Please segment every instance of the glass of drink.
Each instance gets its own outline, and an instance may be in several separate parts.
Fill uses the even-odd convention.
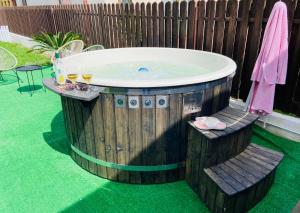
[[[84,81],[88,84],[90,84],[90,82],[92,78],[92,74],[82,74],[82,77]]]
[[[58,83],[60,84],[64,84],[65,82],[65,77],[63,75],[59,75],[58,78]]]
[[[78,74],[67,74],[67,78],[74,84],[76,84],[76,81],[78,77]]]

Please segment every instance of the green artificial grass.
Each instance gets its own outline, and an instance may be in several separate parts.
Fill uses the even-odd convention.
[[[32,64],[43,65],[50,65],[50,61],[49,58],[48,58],[43,55],[32,52],[27,52],[31,49],[26,48],[19,44],[7,42],[1,42],[0,40],[0,47],[6,48],[7,49],[16,56],[18,60],[18,65],[16,66],[28,65]]]
[[[68,151],[59,96],[49,91],[45,93],[41,88],[31,96],[26,93],[20,94],[17,90],[17,84],[14,79],[15,77],[12,72],[8,72],[3,74],[7,83],[0,82],[0,101],[1,105],[0,112],[0,213],[20,212],[25,213],[41,212],[45,213],[50,212],[80,212],[84,213],[95,212],[173,212],[177,213],[209,212],[205,206],[188,186],[185,181],[181,181],[173,183],[152,185],[140,185],[116,183],[93,175],[79,167],[68,155]],[[285,156],[277,171],[275,182],[268,194],[251,212],[266,213],[289,212],[300,198],[300,144],[275,136],[259,127],[254,127],[253,142],[283,152]],[[35,78],[37,83],[41,84],[40,74],[36,73]],[[51,72],[49,68],[44,71],[45,76],[49,77]],[[20,76],[24,79],[25,75]]]

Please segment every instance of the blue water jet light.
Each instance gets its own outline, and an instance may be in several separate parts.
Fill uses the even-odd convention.
[[[140,72],[149,72],[149,69],[145,67],[140,67],[140,69],[139,67],[137,71]]]

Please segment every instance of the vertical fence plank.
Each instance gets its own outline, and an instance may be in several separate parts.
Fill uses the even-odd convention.
[[[142,45],[142,39],[141,24],[141,20],[140,5],[141,4],[137,3],[135,4],[136,18],[136,42],[135,42],[137,47],[143,46]]]
[[[142,36],[142,45],[143,47],[147,47],[147,30],[146,19],[145,15],[146,17],[145,3],[142,3],[141,6],[141,20]]]
[[[129,6],[127,3],[123,6],[125,6],[125,21],[126,29],[125,27],[126,31],[126,39],[127,43],[126,47],[130,47],[132,46],[131,43],[131,34],[130,23],[129,10]]]
[[[228,24],[225,24],[225,28],[224,45],[224,49],[223,54],[231,58],[233,57],[234,46],[236,31],[237,22],[238,8],[238,0],[233,0],[228,2],[228,6],[227,15],[229,19]]]
[[[146,15],[147,19],[146,17],[147,23],[147,47],[152,47],[153,45],[153,29],[152,20],[151,15],[152,17],[151,10],[151,3],[148,2],[146,5]]]
[[[104,8],[103,9],[104,13],[104,17],[105,23],[106,28],[105,28],[107,36],[107,44],[108,48],[113,48],[112,38],[110,37],[112,37],[111,32],[112,29],[111,28],[110,18],[109,9],[109,4],[104,4]]]
[[[115,38],[113,26],[113,19],[111,7],[111,4],[107,4],[107,13],[108,25],[109,33],[110,47],[113,48],[115,47],[115,41],[114,43]]]
[[[100,4],[99,3],[96,7],[97,15],[97,23],[99,35],[99,39],[98,37],[100,43],[103,45],[104,45],[105,48],[107,48],[105,42],[103,29],[102,20],[102,13]]]
[[[251,8],[249,16],[254,19],[253,22],[249,23],[249,28],[248,33],[247,44],[245,52],[245,56],[244,63],[243,72],[241,76],[241,82],[243,82],[243,86],[240,89],[240,96],[244,98],[246,98],[251,86],[251,82],[250,79],[254,65],[255,62],[258,55],[260,45],[260,41],[263,34],[262,32],[262,28],[263,12],[265,7],[266,1],[267,0],[254,0],[252,4],[252,8]]]
[[[187,29],[186,30],[187,24],[187,3],[186,1],[182,1],[180,4],[180,21],[179,38],[179,48],[186,48]]]
[[[243,67],[245,50],[247,39],[248,29],[248,25],[249,13],[252,0],[246,0],[241,2],[239,18],[240,17],[241,20],[238,26],[238,30],[237,28],[235,47],[234,53],[234,58],[237,63],[237,69],[236,74],[233,80],[232,87],[232,93],[235,97],[239,98],[240,93],[238,88],[240,88],[241,84],[241,78]]]
[[[130,30],[131,38],[131,47],[136,47],[136,25],[137,25],[136,21],[136,17],[134,4],[131,3],[130,6],[130,20],[131,32]]]
[[[187,35],[187,48],[190,49],[195,49],[195,40],[194,42],[195,34],[195,24],[196,20],[195,12],[196,8],[195,7],[195,3],[194,1],[190,1],[188,4],[188,18]]]
[[[206,7],[206,2],[203,0],[197,2],[197,22],[196,39],[196,49],[201,50],[203,50],[204,38],[205,20],[204,18],[206,14],[205,15],[206,11],[205,9]]]
[[[171,3],[169,2],[168,1],[165,5],[165,14],[166,18],[165,27],[165,47],[172,47],[172,30],[171,25],[172,27],[171,12]]]
[[[120,4],[121,18],[122,33],[123,47],[127,47],[127,42],[126,23],[125,10],[124,6],[125,8],[124,4]]]
[[[214,42],[213,47],[213,52],[222,53],[223,45],[224,34],[225,24],[226,6],[226,0],[219,0],[218,2],[217,0],[216,12],[216,16],[218,20],[216,21],[215,26]]]
[[[300,11],[299,0],[283,0],[287,5],[288,13],[289,27],[289,43],[290,41],[289,50],[289,57],[288,70],[286,80],[286,85],[282,86],[276,88],[275,106],[282,110],[286,112],[290,112],[292,111],[297,113],[300,117],[300,103],[295,99],[296,89],[299,84],[300,72],[300,64],[299,60],[300,56],[299,45],[300,47],[299,38],[300,34],[299,23],[293,27],[293,21],[295,17],[299,21],[300,17],[299,13]]]
[[[157,12],[157,4],[155,1],[152,5],[152,24],[153,32],[152,30],[153,40],[153,45],[154,47],[158,47],[159,45],[159,33]]]
[[[117,17],[115,4],[112,4],[112,15],[111,13],[112,17],[113,27],[113,31],[114,39],[113,37],[114,44],[114,48],[118,48],[119,46],[119,41],[118,26],[117,21],[118,21]]]
[[[165,24],[164,15],[164,3],[162,2],[160,2],[158,8],[159,6],[159,47],[165,47],[165,39],[164,41],[165,35],[165,31],[164,28],[165,30],[164,22]]]
[[[122,23],[123,25],[121,11],[120,6],[121,6],[120,4],[116,4],[116,13],[117,17],[115,18],[117,18],[118,34],[119,41],[118,42],[119,46],[118,44],[119,49],[120,47],[124,47],[125,45],[124,43],[125,41],[123,37],[123,34]]]
[[[208,0],[206,7],[207,11],[206,13],[207,15],[207,19],[205,27],[205,37],[204,50],[208,51],[212,51],[213,44],[214,28],[214,21],[216,5],[216,1],[212,0]]]
[[[178,2],[173,2],[172,9],[173,7],[172,12],[172,47],[173,47],[177,48],[179,44],[178,42],[179,38],[178,40],[179,34],[178,36],[179,32],[179,6]]]

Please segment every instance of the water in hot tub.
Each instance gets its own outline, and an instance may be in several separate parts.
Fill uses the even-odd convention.
[[[209,71],[198,66],[191,64],[173,63],[162,61],[137,61],[132,62],[116,63],[107,64],[99,66],[93,66],[83,69],[90,71],[93,75],[95,79],[110,79],[137,80],[159,80],[190,77],[197,76],[208,73]]]

